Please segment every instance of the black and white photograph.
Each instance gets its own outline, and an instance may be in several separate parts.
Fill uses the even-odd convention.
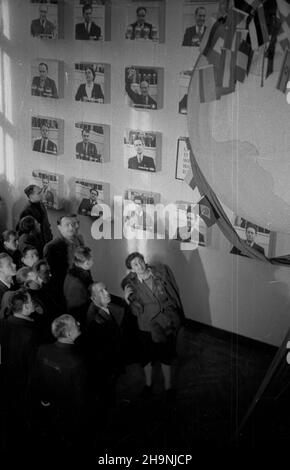
[[[108,162],[110,159],[110,130],[108,125],[82,122],[75,122],[75,153],[76,159],[89,162],[100,163]]]
[[[32,61],[31,66],[31,95],[34,96],[46,98],[53,98],[55,99],[63,97],[63,63],[60,61],[56,61],[49,59],[42,58],[44,59],[36,59]]]
[[[97,103],[101,104],[109,102],[110,98],[110,79],[109,72],[110,68],[109,64],[81,62],[83,63],[75,63],[75,100],[78,101],[92,103]]]
[[[199,47],[204,36],[206,30],[209,25],[209,21],[211,17],[218,19],[218,9],[219,1],[203,1],[205,2],[198,1],[184,0],[183,5],[183,31],[182,46],[188,46],[196,48],[200,48]]]
[[[63,120],[58,119],[50,117],[38,116],[32,116],[31,121],[31,130],[32,150],[35,152],[39,152],[48,156],[55,156],[59,155],[63,153],[63,140],[64,124]]]
[[[60,6],[58,2],[53,3],[43,2],[31,2],[30,9],[31,14],[31,18],[30,33],[33,38],[48,39],[57,39],[59,35],[59,6]]]
[[[132,66],[126,67],[125,74],[125,91],[128,97],[129,106],[142,110],[156,110],[163,107],[163,70],[159,68],[139,67]]]
[[[144,2],[133,2],[127,4],[127,25],[125,33],[126,39],[144,42],[152,41],[153,42],[164,42],[164,1],[151,1],[149,2],[145,0]]]
[[[94,217],[100,217],[103,213],[101,206],[98,205],[104,203],[109,204],[109,184],[102,182],[95,182],[87,180],[81,179],[76,179],[75,184],[75,193],[79,204],[77,210],[79,215]]]
[[[199,208],[198,204],[193,204],[189,202],[181,201],[176,201],[177,215],[177,228],[176,233],[174,238],[182,243],[190,243],[196,247],[199,246],[206,246],[207,242],[207,227],[203,219],[199,215]],[[184,249],[184,246],[181,247]]]
[[[64,181],[63,175],[58,174],[49,172],[42,170],[33,170],[32,173],[33,184],[38,185],[41,189],[40,193],[42,202],[47,209],[52,209],[59,210],[63,208]]]
[[[131,129],[127,129],[124,136],[124,163],[126,168],[134,170],[138,170],[150,172],[155,172],[161,170],[161,134],[157,132],[147,132]]]
[[[269,256],[269,249],[271,249],[271,231],[265,228],[257,226],[256,224],[243,218],[244,217],[236,216],[234,222],[234,227],[241,240],[243,240],[247,246],[252,248],[265,256]],[[241,252],[237,247],[233,246],[230,252],[233,254],[244,256]]]
[[[110,19],[111,12],[110,5],[110,1],[106,0],[102,1],[89,1],[75,0],[74,20],[75,22],[75,39],[77,40],[102,41],[110,39]]]

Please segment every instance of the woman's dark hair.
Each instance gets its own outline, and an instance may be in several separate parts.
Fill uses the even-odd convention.
[[[125,261],[125,264],[128,269],[131,269],[131,263],[134,258],[138,258],[144,261],[145,263],[144,257],[141,253],[137,252],[134,252],[129,255],[128,256]]]
[[[89,70],[91,71],[93,76],[93,80],[95,80],[95,74],[96,76],[94,69],[92,67],[88,66],[84,69],[86,70],[84,71]]]

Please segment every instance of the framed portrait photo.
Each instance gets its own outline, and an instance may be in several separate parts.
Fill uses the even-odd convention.
[[[97,103],[102,104],[110,102],[110,64],[84,62],[75,64],[75,100],[77,101],[91,103]]]
[[[155,110],[163,108],[163,90],[164,74],[162,68],[131,66],[130,66],[125,68],[125,91],[128,97],[129,103],[128,101],[129,106],[133,107],[140,110]]]
[[[75,40],[106,41],[111,39],[111,0],[75,0],[74,7]]]
[[[98,181],[92,181],[80,178],[75,180],[75,192],[76,198],[78,202],[78,206],[77,210],[78,214],[91,217],[100,217],[103,213],[102,209],[99,204],[109,204],[109,183],[106,183]]]
[[[100,163],[108,162],[110,159],[110,126],[103,124],[84,122],[75,122],[75,129],[74,137],[75,145],[75,153],[76,159],[89,162]]]
[[[63,154],[64,150],[64,121],[53,117],[43,116],[32,116],[31,121],[31,135],[32,149],[34,152],[38,152],[48,156],[55,156]]]
[[[159,42],[161,43],[165,41],[165,0],[156,1],[148,0],[143,1],[137,0],[133,0],[127,4],[127,21],[125,34],[125,38],[131,41],[132,40],[140,42]]]
[[[48,1],[44,2],[31,0],[30,5],[30,13],[31,17],[30,28],[30,33],[33,38],[48,39],[58,39],[64,37],[64,4],[62,0]]]
[[[274,256],[274,253],[272,253],[273,245],[272,240],[273,242],[272,232],[269,230],[243,218],[239,216],[234,216],[234,221],[233,225],[239,237],[252,247],[254,249],[266,256]],[[232,254],[241,254],[237,248],[233,247],[231,251]]]
[[[219,1],[204,1],[188,0],[184,0],[183,5],[183,36],[181,42],[182,46],[188,46],[193,47],[198,49],[202,40],[206,30],[209,24],[209,19],[213,16],[216,20],[218,16],[219,5]]]
[[[156,225],[155,218],[155,205],[160,202],[160,194],[136,189],[126,189],[124,196],[124,234],[129,235],[138,235],[138,231],[154,233]]]
[[[139,130],[127,129],[124,136],[124,163],[126,168],[133,170],[137,170],[149,172],[155,172],[161,170],[161,133],[157,132],[148,132]]]
[[[196,245],[203,246],[207,246],[208,242],[208,230],[206,225],[202,218],[199,215],[199,205],[186,201],[176,201],[177,217],[177,227],[175,239],[183,243],[190,243]]]
[[[41,188],[42,201],[48,209],[52,209],[59,210],[63,208],[64,176],[56,173],[48,172],[44,170],[32,170],[32,183],[35,184]]]
[[[53,98],[55,99],[64,97],[64,65],[62,61],[53,60],[49,59],[40,58],[32,61],[31,64],[31,95],[34,96],[46,98]]]
[[[181,180],[185,180],[184,179],[190,167],[190,151],[188,145],[188,138],[186,137],[179,137],[177,143],[176,164],[175,179]]]

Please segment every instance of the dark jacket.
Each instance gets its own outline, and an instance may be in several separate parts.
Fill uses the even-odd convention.
[[[46,77],[46,78],[43,85],[39,76],[35,76],[32,81],[31,94],[34,96],[40,96],[45,97],[58,98],[58,95],[56,85],[53,79]]]
[[[95,83],[94,83],[91,97],[90,101],[94,101],[100,99],[104,101],[104,97],[101,86],[99,84]],[[81,84],[78,89],[75,98],[76,101],[89,101],[88,98],[86,91],[86,86],[85,84]]]
[[[131,82],[129,81],[127,82],[126,83],[125,90],[135,106],[135,107],[139,107],[145,109],[157,109],[157,102],[150,96],[149,95],[146,97],[138,93],[134,92],[131,88]]]
[[[0,305],[4,294],[9,290],[10,290],[0,279]]]
[[[152,171],[156,171],[155,165],[154,161],[152,157],[146,156],[143,155],[142,160],[139,164],[137,156],[134,156],[128,159],[128,168],[131,169],[139,170]]]
[[[52,141],[48,139],[46,146],[46,149],[44,153],[49,154],[56,155],[57,153],[57,145]],[[33,144],[33,151],[42,152],[42,138],[35,140]]]
[[[63,285],[65,277],[70,265],[70,248],[69,244],[64,237],[58,237],[45,245],[43,253],[50,267],[51,275],[51,289],[54,294],[56,301],[63,305]]]
[[[32,233],[28,234],[24,233],[19,237],[19,248],[22,253],[24,248],[31,245],[32,246],[36,248],[38,252],[40,258],[42,258],[44,245],[45,244],[41,233],[37,232],[36,233]]]
[[[93,22],[91,22],[90,32],[87,32],[84,21],[81,23],[76,24],[75,29],[75,39],[80,40],[97,40],[100,38],[101,34],[101,28]]]
[[[265,251],[263,247],[255,243],[254,243],[252,247],[251,248],[259,252],[265,256]],[[234,254],[247,257],[247,255],[244,255],[238,248],[234,246],[231,251],[231,252],[229,253]]]
[[[72,315],[79,321],[83,324],[85,321],[85,316],[89,306],[90,300],[89,290],[89,286],[93,283],[91,272],[83,269],[74,265],[68,270],[65,279],[63,288],[64,296],[68,313]]]
[[[55,25],[51,22],[48,20],[46,20],[44,28],[42,25],[39,18],[37,19],[32,20],[31,25],[31,36],[36,37],[53,38],[55,30]]]
[[[85,146],[84,142],[78,142],[76,145],[76,157],[79,159],[91,160],[96,161],[100,161],[100,156],[97,151],[96,145],[92,142],[88,142],[87,146]]]
[[[199,47],[202,39],[206,30],[206,27],[203,28],[203,32],[201,34],[197,32],[197,28],[194,24],[194,26],[187,28],[184,34],[183,42],[182,45],[185,46],[194,46]]]
[[[43,235],[44,243],[47,243],[53,239],[52,234],[48,217],[46,208],[42,202],[36,203],[29,202],[28,204],[21,213],[19,219],[20,220],[24,217],[28,215],[30,215],[35,218],[40,225],[42,234]]]
[[[144,30],[145,28],[150,31],[149,32],[148,35],[148,39],[152,39],[152,24],[146,22],[145,21],[142,29],[141,27],[140,34],[140,38],[144,38],[145,34]],[[136,27],[138,26],[138,22],[136,21],[130,25],[132,28],[132,32],[131,39],[136,39]]]

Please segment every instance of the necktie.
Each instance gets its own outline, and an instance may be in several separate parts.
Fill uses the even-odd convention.
[[[45,153],[45,152],[46,148],[45,150],[46,145],[45,144],[45,140],[42,141],[42,145],[41,152],[44,153]]]
[[[89,33],[89,23],[86,23],[86,31],[88,35]]]

